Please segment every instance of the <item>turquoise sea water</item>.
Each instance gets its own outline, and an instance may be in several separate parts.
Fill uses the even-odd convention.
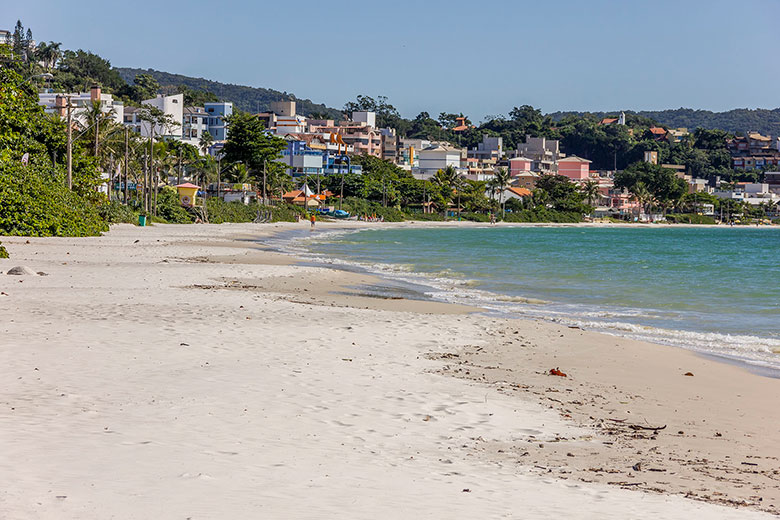
[[[467,228],[372,229],[345,233],[318,233],[303,243],[310,254],[340,263],[355,264],[390,277],[424,287],[426,295],[441,300],[479,305],[490,311],[519,316],[540,317],[586,328],[682,347],[756,365],[780,369],[780,285],[780,230],[771,228],[595,227],[491,227]]]

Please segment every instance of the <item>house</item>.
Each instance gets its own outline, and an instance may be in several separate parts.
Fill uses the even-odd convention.
[[[316,208],[320,207],[325,197],[322,195],[319,196],[315,194],[304,183],[303,190],[295,190],[282,194],[282,200],[286,203],[303,206],[307,208]]]
[[[590,179],[590,167],[591,161],[575,156],[558,159],[558,174],[568,177],[571,181],[584,181]]]
[[[650,133],[655,140],[662,140],[666,139],[667,132],[664,128],[658,127],[650,127],[649,130]]]
[[[456,167],[462,174],[461,163],[462,150],[444,143],[432,145],[419,151],[419,166],[412,169],[413,176],[418,179],[427,180],[431,178],[440,170],[444,169],[449,166]]]
[[[529,189],[518,187],[506,187],[501,194],[501,200],[505,202],[512,199],[522,200],[526,197],[530,197],[532,193]],[[490,196],[489,191],[487,196]]]
[[[509,172],[511,176],[516,176],[523,172],[531,172],[533,165],[533,160],[529,158],[521,156],[519,156],[509,160]]]
[[[673,129],[668,130],[667,139],[670,143],[677,143],[681,142],[683,138],[689,135],[687,128],[679,128]]]
[[[43,106],[46,113],[59,115],[64,120],[67,116],[67,107],[69,98],[72,107],[70,116],[82,126],[86,123],[86,111],[95,103],[99,103],[101,110],[104,114],[111,114],[115,122],[122,124],[125,108],[121,101],[114,100],[112,95],[103,93],[100,86],[94,84],[88,92],[70,93],[54,92],[38,93],[39,99],[38,104]]]
[[[541,175],[541,174],[535,172],[529,171],[523,171],[513,176],[511,183],[513,186],[525,188],[531,190],[535,188],[537,182]]]
[[[557,160],[563,156],[560,152],[559,141],[547,139],[543,137],[538,138],[527,135],[524,143],[519,143],[512,157],[525,157],[530,158],[533,162],[531,170],[537,172],[551,174],[557,172]]]

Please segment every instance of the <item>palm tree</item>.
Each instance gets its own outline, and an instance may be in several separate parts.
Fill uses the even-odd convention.
[[[242,184],[249,182],[250,178],[249,170],[245,164],[241,163],[237,163],[230,166],[226,172],[227,174],[227,178],[230,182]]]
[[[509,171],[505,168],[501,167],[494,172],[493,184],[499,195],[499,203],[502,209],[502,220],[504,219],[505,213],[505,202],[503,199],[504,192],[509,185],[511,178]]]
[[[452,165],[448,165],[443,169],[438,170],[433,179],[433,182],[444,189],[447,194],[447,200],[451,202],[456,188],[461,182],[460,175]]]
[[[581,186],[581,191],[585,196],[589,206],[593,206],[593,202],[594,200],[598,201],[600,197],[599,186],[598,181],[589,180]]]
[[[653,199],[653,195],[644,183],[638,182],[631,190],[633,197],[640,205],[640,209],[644,211],[647,215],[649,206]]]
[[[201,136],[199,142],[199,147],[205,156],[208,152],[208,150],[214,142],[214,139],[210,132],[206,131]]]
[[[39,44],[35,52],[36,57],[49,72],[54,68],[62,53],[60,49],[62,43],[50,41],[48,44],[44,43]]]

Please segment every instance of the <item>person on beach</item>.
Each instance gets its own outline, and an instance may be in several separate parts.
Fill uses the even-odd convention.
[[[311,230],[315,228],[316,217],[314,213],[312,213],[310,217],[311,226]]]

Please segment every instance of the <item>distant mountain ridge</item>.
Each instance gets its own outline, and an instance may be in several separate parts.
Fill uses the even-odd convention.
[[[780,136],[780,108],[770,109],[738,109],[722,112],[717,112],[680,108],[658,111],[632,111],[626,110],[625,112],[652,119],[663,125],[673,128],[687,127],[691,131],[698,127],[709,129],[719,129],[734,133],[743,133],[749,131],[757,131],[765,135]],[[554,112],[549,114],[554,120],[558,121],[569,115],[582,116],[588,114],[595,116],[599,119],[621,113],[619,111],[611,112]]]
[[[163,87],[177,86],[182,85],[194,90],[211,92],[223,101],[233,102],[234,106],[243,111],[255,113],[269,110],[271,101],[296,100],[298,114],[306,116],[313,114],[326,115],[330,118],[342,119],[342,111],[319,104],[307,99],[299,99],[293,94],[269,89],[222,83],[202,78],[198,78],[149,69],[114,67],[123,80],[131,84],[137,74],[147,74],[151,76]]]

